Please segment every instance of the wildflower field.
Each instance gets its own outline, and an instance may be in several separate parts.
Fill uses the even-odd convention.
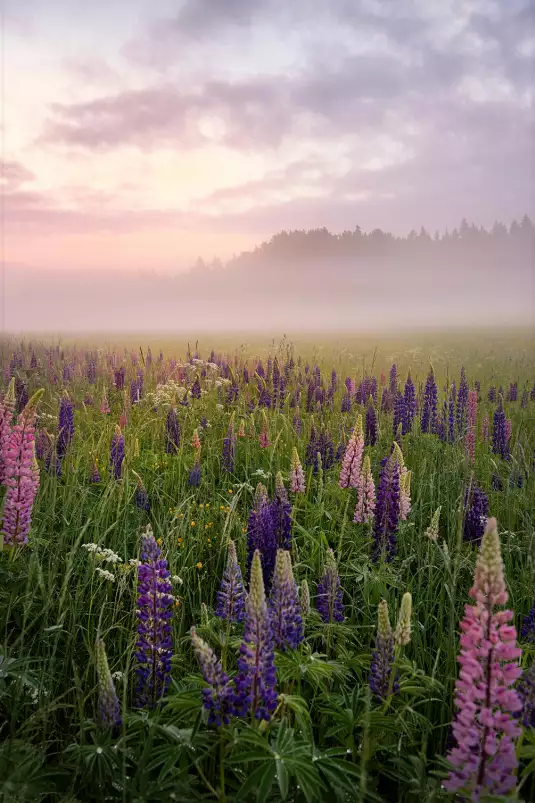
[[[211,338],[196,344],[109,339],[107,343],[4,338],[0,379],[0,799],[10,803],[33,801],[242,801],[308,803],[356,801],[535,800],[535,353],[532,336],[483,334],[373,342],[352,338],[259,342],[247,345]]]

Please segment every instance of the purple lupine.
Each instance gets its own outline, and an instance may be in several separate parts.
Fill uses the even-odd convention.
[[[463,539],[468,542],[479,545],[483,536],[489,510],[489,502],[487,494],[476,485],[474,483],[466,489],[464,499],[464,512]]]
[[[512,402],[517,401],[518,397],[518,381],[510,383],[510,384],[507,396],[507,400]]]
[[[343,591],[341,587],[337,566],[333,550],[329,547],[327,554],[323,577],[317,585],[316,600],[316,608],[324,622],[331,624],[334,622],[342,623],[344,618]]]
[[[16,425],[12,429],[9,437],[3,448],[4,484],[7,490],[4,501],[3,520],[0,529],[0,535],[5,545],[16,546],[27,544],[31,523],[32,508],[39,486],[39,470],[35,456],[35,424],[36,406],[43,392],[41,389],[32,398],[24,410],[19,414]]]
[[[300,416],[296,414],[297,415],[294,415],[292,423],[294,428],[297,435],[300,435],[301,433],[302,424]]]
[[[527,728],[535,729],[535,662],[533,662],[530,668],[524,671],[516,687],[522,706],[522,710],[517,713],[523,726]]]
[[[290,550],[292,541],[292,507],[280,472],[278,472],[275,479],[275,496],[271,506],[276,543],[278,548],[284,550]]]
[[[436,433],[437,397],[437,387],[433,369],[431,366],[427,377],[422,408],[421,419],[421,431],[424,433]]]
[[[110,451],[110,469],[115,480],[119,480],[121,477],[122,468],[125,452],[125,444],[124,437],[119,426],[116,425],[113,437],[112,436]]]
[[[316,445],[316,452],[313,463],[313,473],[317,475],[318,469],[318,453],[321,455],[322,467],[324,471],[330,469],[334,464],[334,446],[332,438],[329,432],[323,427],[318,437]]]
[[[488,396],[488,401],[493,402],[497,401],[496,400],[496,387],[494,386],[490,386],[489,388],[487,398]]]
[[[67,449],[74,436],[74,424],[73,403],[66,392],[61,399],[60,403],[58,421],[58,432],[56,442],[56,450],[59,461],[63,459],[67,451]]]
[[[394,398],[393,432],[394,437],[398,431],[398,429],[402,424],[404,417],[404,398],[403,394],[399,391],[397,391]]]
[[[34,351],[32,349],[32,354],[30,362],[30,368],[33,369],[37,368],[38,366],[38,364],[36,356]]]
[[[456,420],[458,437],[462,439],[466,433],[466,423],[469,388],[464,367],[461,367],[461,377],[457,397]]]
[[[391,367],[389,377],[389,390],[392,397],[395,397],[397,390],[397,367],[395,363]]]
[[[349,392],[345,392],[343,397],[342,399],[341,408],[341,412],[344,413],[349,413],[351,410],[351,396]]]
[[[404,389],[404,400],[402,426],[402,435],[408,434],[412,429],[413,421],[416,415],[416,393],[414,384],[412,380],[410,371],[409,371]]]
[[[310,433],[309,441],[306,448],[305,455],[305,465],[308,466],[314,465],[316,459],[318,440],[318,435],[313,420],[312,422]]]
[[[47,432],[44,428],[40,428],[38,431],[35,444],[36,455],[37,459],[44,459],[46,455],[48,449],[50,445],[50,441]],[[0,462],[1,464],[1,457]]]
[[[371,398],[370,399],[366,412],[365,423],[365,441],[366,445],[373,446],[377,443],[377,417],[375,407]]]
[[[217,593],[217,602],[215,610],[215,615],[230,622],[242,622],[245,615],[245,601],[246,595],[240,566],[237,557],[235,543],[230,540],[228,550],[228,554],[226,567],[224,571],[220,589]]]
[[[188,475],[188,485],[191,487],[199,487],[200,483],[201,476],[201,472],[200,461],[196,460]]]
[[[91,462],[91,470],[89,476],[89,482],[92,484],[101,483],[101,477],[98,466],[97,460],[94,457]]]
[[[125,369],[123,365],[122,367],[115,371],[114,376],[114,381],[115,387],[117,391],[121,391],[124,389],[125,379]]]
[[[521,638],[531,643],[535,643],[535,604],[533,606],[525,617],[524,617],[521,629]]]
[[[521,401],[521,409],[526,409],[528,405],[528,391],[527,387],[525,387],[522,394]]]
[[[243,638],[239,649],[238,670],[235,680],[234,710],[238,716],[247,716],[250,712],[257,719],[269,720],[277,705],[276,676],[274,657],[273,635],[264,587],[260,552],[256,550],[252,559],[250,589],[246,602]]]
[[[15,409],[15,401],[14,379],[11,379],[7,390],[4,396],[0,401],[0,485],[4,482],[5,476],[5,457],[8,441],[11,433],[13,416]]]
[[[195,380],[192,385],[191,390],[191,394],[192,398],[196,399],[200,399],[201,397],[201,387],[200,382],[198,377],[196,377]]]
[[[140,401],[141,397],[141,393],[140,388],[139,381],[136,379],[131,382],[130,387],[130,399],[132,405]]]
[[[178,450],[180,446],[181,434],[181,430],[175,406],[171,406],[168,411],[166,418],[165,431],[165,452],[168,454],[175,454]]]
[[[267,490],[262,484],[258,483],[255,494],[254,505],[249,514],[247,530],[248,562],[247,560],[248,571],[250,571],[253,557],[256,550],[260,552],[262,560],[263,581],[265,588],[269,591],[271,584],[277,549],[277,538],[272,506],[269,502]]]
[[[107,729],[119,728],[122,724],[120,704],[108,664],[104,641],[99,637],[97,637],[95,646],[96,654],[96,664],[98,683],[98,696],[97,719],[100,726]]]
[[[234,469],[236,448],[236,436],[234,430],[234,421],[232,416],[223,443],[221,463],[221,466],[223,470],[229,473],[233,473]]]
[[[142,536],[140,563],[138,567],[138,597],[136,614],[138,621],[136,651],[137,668],[136,705],[140,707],[154,708],[166,693],[170,680],[172,649],[172,605],[174,601],[167,562],[161,555],[161,551],[154,537],[151,527],[148,525]]]
[[[15,380],[16,413],[21,413],[28,402],[28,385],[16,375]]]
[[[197,634],[193,626],[190,633],[194,650],[199,663],[204,681],[208,684],[208,688],[202,689],[204,709],[208,711],[208,723],[219,727],[223,724],[228,725],[233,712],[233,691],[231,682],[228,675],[223,669],[221,663],[210,646],[205,643]]]
[[[146,512],[149,512],[151,508],[150,502],[146,488],[140,476],[134,472],[132,472],[136,478],[136,482],[135,501],[136,507]]]
[[[492,452],[500,457],[504,460],[510,460],[507,432],[506,418],[501,398],[499,404],[494,414],[493,422],[492,441]]]
[[[272,586],[268,603],[269,613],[275,646],[284,652],[288,648],[296,650],[304,637],[302,618],[297,588],[293,575],[290,553],[280,548],[277,553]]]
[[[381,700],[386,700],[390,694],[397,694],[399,690],[399,671],[392,679],[395,652],[394,647],[394,638],[389,618],[388,607],[386,600],[381,600],[378,609],[378,625],[375,646],[370,667],[369,684],[372,693]]]
[[[394,451],[389,457],[383,459],[376,500],[374,527],[374,545],[372,553],[372,559],[375,563],[383,556],[387,562],[392,560],[395,553],[398,529],[401,512],[400,483],[400,466]]]

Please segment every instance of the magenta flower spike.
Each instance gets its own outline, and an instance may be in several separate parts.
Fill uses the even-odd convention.
[[[358,486],[358,498],[353,521],[356,523],[369,523],[373,521],[375,510],[376,498],[375,485],[371,469],[369,456],[366,455],[363,462],[362,470],[359,477]]]
[[[482,795],[505,795],[515,788],[518,761],[514,743],[522,731],[514,716],[522,709],[522,702],[513,685],[522,673],[518,661],[522,651],[516,645],[517,632],[512,622],[515,614],[509,610],[495,610],[495,606],[505,604],[508,599],[496,519],[491,518],[487,522],[476,564],[474,584],[469,593],[476,605],[465,605],[465,617],[461,622],[460,654],[458,660],[461,667],[455,693],[455,705],[458,710],[452,728],[457,745],[449,752],[448,759],[453,768],[444,784],[446,791],[462,793],[463,798],[479,803]]]
[[[348,444],[343,458],[339,484],[341,488],[357,488],[360,474],[364,448],[364,439],[362,419],[362,415],[358,415],[356,424]]]

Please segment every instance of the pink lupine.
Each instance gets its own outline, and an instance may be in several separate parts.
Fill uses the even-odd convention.
[[[467,426],[467,432],[465,438],[465,453],[470,462],[474,464],[475,458],[475,444],[477,420],[477,408],[478,396],[477,391],[473,390],[469,392],[468,401]]]
[[[490,430],[489,421],[489,417],[490,416],[486,415],[483,420],[481,430],[481,437],[483,442],[488,442],[489,438]]]
[[[364,447],[364,438],[362,420],[362,415],[358,414],[356,424],[348,444],[343,458],[339,484],[340,488],[357,488],[363,455]]]
[[[375,490],[375,485],[371,469],[369,456],[367,454],[364,459],[358,482],[358,498],[353,521],[356,523],[370,523],[374,517],[376,497]]]
[[[4,482],[5,475],[4,460],[4,454],[11,431],[12,421],[16,403],[15,394],[15,381],[12,377],[5,395],[0,401],[0,485]]]
[[[460,653],[458,660],[461,667],[456,685],[455,704],[458,710],[452,729],[457,745],[449,752],[448,759],[453,768],[443,786],[449,792],[460,792],[474,802],[479,803],[482,793],[489,795],[505,795],[515,787],[518,761],[515,749],[515,741],[522,732],[514,716],[523,707],[519,695],[512,686],[522,673],[518,661],[522,651],[516,645],[516,629],[511,623],[515,614],[509,610],[494,611],[495,605],[504,605],[508,600],[496,518],[488,519],[477,560],[473,586],[469,593],[476,605],[465,605],[465,615],[461,623]]]
[[[17,422],[11,432],[4,450],[5,483],[7,490],[4,505],[3,518],[0,534],[5,545],[14,546],[26,544],[31,525],[31,516],[33,504],[39,485],[39,470],[35,454],[35,419],[36,405],[43,391],[39,390],[32,398],[18,417]]]
[[[293,447],[291,460],[290,481],[290,488],[293,493],[305,493],[306,488],[305,483],[305,478],[303,470],[296,447]]]

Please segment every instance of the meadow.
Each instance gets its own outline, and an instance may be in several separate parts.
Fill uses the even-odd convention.
[[[155,335],[148,346],[133,335],[84,338],[4,337],[0,381],[0,501],[4,505],[0,559],[0,797],[5,803],[100,801],[242,801],[307,803],[358,801],[535,800],[535,355],[532,332],[481,331],[455,334],[428,333],[383,337],[310,334],[276,339],[210,334],[190,343]],[[473,689],[486,682],[487,696],[455,704],[461,619],[477,616],[486,632],[469,646]],[[466,756],[454,751],[462,733]],[[458,709],[465,719],[452,729]],[[511,610],[511,633],[503,608]]]

